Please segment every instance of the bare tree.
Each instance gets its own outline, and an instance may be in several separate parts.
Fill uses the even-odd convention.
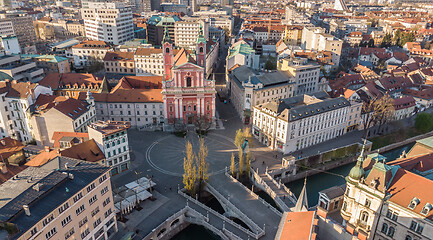
[[[381,127],[387,122],[393,118],[395,110],[394,111],[393,100],[388,94],[386,94],[380,98],[374,98],[369,100],[368,102],[364,102],[362,109],[364,116],[361,120],[364,130],[364,134],[366,134],[369,128],[375,125],[378,125],[378,131],[380,131]]]
[[[206,115],[201,115],[196,117],[195,125],[197,130],[199,133],[200,134],[204,132],[207,132],[210,128],[212,123],[211,122]]]

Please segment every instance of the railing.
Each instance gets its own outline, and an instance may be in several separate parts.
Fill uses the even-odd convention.
[[[227,172],[225,172],[226,176],[228,176],[233,181],[237,184],[244,188],[247,191],[256,199],[260,201],[266,206],[279,216],[282,217],[282,213],[275,208],[259,196],[255,193],[249,189],[244,185],[234,178]]]
[[[253,221],[235,206],[233,204],[214,188],[209,184],[206,185],[213,194],[218,195],[215,197],[220,198],[218,199],[222,201],[227,205],[228,205],[230,209],[236,213],[241,219],[245,220],[247,225],[248,225],[248,223],[253,226],[253,227],[260,237],[264,235],[264,230],[262,229]]]
[[[222,239],[226,240],[230,240],[230,238],[226,237],[228,236],[224,234],[224,232],[218,229],[207,222],[199,219],[198,218],[186,217],[186,220],[191,223],[198,225],[200,225],[204,226],[213,232],[219,235]],[[233,234],[233,236],[237,236],[235,235]]]
[[[178,190],[178,194],[179,194],[184,197],[189,201],[190,201],[208,211],[214,215],[220,218],[224,221],[235,227],[241,231],[245,233],[255,239],[257,239],[264,235],[264,231],[263,234],[258,234],[254,233],[240,225],[236,223],[232,220],[220,214],[214,210],[205,205],[197,200],[189,196],[180,190]]]
[[[251,170],[256,181],[265,188],[265,190],[282,210],[287,212],[290,211],[289,207],[287,206],[275,192],[272,188],[270,188],[266,182],[262,179],[260,175],[258,175],[252,168]],[[291,199],[290,199],[291,201],[293,200]]]
[[[170,222],[174,220],[184,214],[188,211],[188,207],[187,206],[172,215],[163,222],[160,224],[155,228],[147,235],[142,239],[144,240],[150,238],[152,234],[153,234],[161,228],[168,222]],[[164,234],[168,233],[168,231],[167,230]]]

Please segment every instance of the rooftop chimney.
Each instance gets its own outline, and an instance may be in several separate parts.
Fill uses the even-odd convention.
[[[6,164],[2,162],[0,162],[0,165],[1,173],[6,174],[8,171]]]
[[[27,216],[31,216],[30,210],[28,205],[23,205],[23,210],[24,208],[25,213]]]

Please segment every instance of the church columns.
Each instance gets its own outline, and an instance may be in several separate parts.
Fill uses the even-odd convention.
[[[201,99],[203,98],[199,97],[197,99],[197,116],[201,116],[202,115],[201,108]]]
[[[179,118],[179,113],[178,104],[178,100],[175,96],[174,101],[174,105],[175,113],[175,117],[176,119]]]
[[[215,116],[215,96],[213,96],[212,99],[212,105],[211,106],[212,110],[211,108],[212,114],[211,118],[213,119],[217,116]]]
[[[183,111],[182,98],[180,98],[179,101],[179,111],[180,115],[179,118],[182,119],[183,119]]]

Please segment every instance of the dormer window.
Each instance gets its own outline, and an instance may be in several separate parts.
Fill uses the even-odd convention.
[[[425,215],[426,217],[430,211],[431,211],[433,207],[430,203],[426,203],[426,204],[423,208],[421,212],[421,214]]]
[[[410,209],[414,210],[416,206],[420,203],[420,200],[418,198],[414,197],[411,201],[408,207]]]

